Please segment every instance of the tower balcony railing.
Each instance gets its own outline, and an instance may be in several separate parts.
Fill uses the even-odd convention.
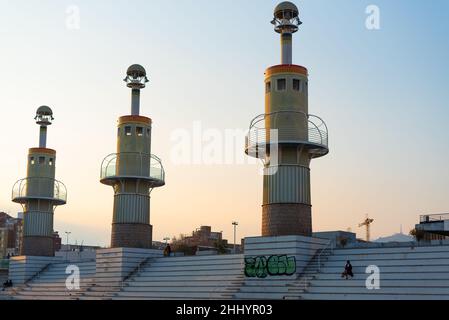
[[[113,184],[116,180],[125,179],[139,179],[148,180],[152,182],[153,187],[161,186],[165,184],[165,172],[161,161],[157,156],[150,154],[134,152],[126,152],[122,153],[113,153],[104,158],[101,167],[101,173],[100,178],[102,183],[107,184]]]
[[[14,185],[12,191],[12,201],[19,203],[25,203],[30,200],[47,200],[52,201],[56,205],[61,205],[67,203],[67,190],[65,185],[61,182],[52,178],[40,177],[29,177],[17,181]]]
[[[420,218],[420,223],[425,223],[440,222],[444,221],[449,220],[449,213],[444,213],[440,214],[435,214],[421,215]]]
[[[320,117],[298,111],[279,111],[268,114],[262,114],[254,118],[251,123],[245,142],[245,152],[249,155],[259,158],[264,157],[271,144],[293,144],[305,146],[314,157],[318,157],[326,155],[329,151],[328,146],[328,129],[326,124]]]

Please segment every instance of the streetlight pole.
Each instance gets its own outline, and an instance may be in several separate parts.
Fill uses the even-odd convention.
[[[234,225],[234,251],[233,249],[235,255],[236,253],[236,228],[238,224],[238,222],[234,221],[235,222],[232,222],[233,227]]]
[[[67,245],[66,252],[66,259],[68,262],[68,258],[69,244],[69,235],[72,233],[68,231],[64,232],[66,233],[66,247]]]

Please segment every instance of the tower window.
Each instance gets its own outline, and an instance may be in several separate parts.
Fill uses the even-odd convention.
[[[147,137],[148,136],[149,137],[151,133],[151,131],[148,127],[146,130]]]
[[[54,159],[52,158],[50,158],[49,161],[49,166],[53,166]]]
[[[302,91],[301,88],[301,81],[298,79],[293,79],[293,90],[298,91]]]
[[[117,135],[120,136],[120,128],[118,128]]]
[[[266,93],[270,93],[271,91],[271,82],[270,81],[266,83],[266,87],[265,90],[266,88]]]
[[[45,162],[45,157],[39,157],[39,164],[44,164]]]
[[[144,136],[143,135],[143,128],[141,127],[136,127],[136,135],[140,137]]]
[[[131,136],[131,126],[126,126],[125,129],[125,135],[127,136]]]
[[[32,157],[30,159],[30,164],[33,165],[35,164],[35,159],[36,158]]]
[[[277,82],[277,89],[278,91],[282,91],[286,90],[286,79],[278,79]]]

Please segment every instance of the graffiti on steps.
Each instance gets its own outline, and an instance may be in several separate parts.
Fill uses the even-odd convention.
[[[245,257],[245,276],[248,277],[266,278],[268,276],[281,276],[283,275],[288,276],[293,275],[296,271],[296,260],[294,256],[280,255],[274,255],[270,256]]]

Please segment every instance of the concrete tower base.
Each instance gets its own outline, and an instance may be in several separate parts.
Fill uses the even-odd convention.
[[[312,236],[312,229],[311,206],[303,204],[271,204],[267,205],[262,205],[262,237],[297,235],[309,237]]]
[[[30,236],[25,236],[23,239],[21,254],[25,256],[33,256],[52,257],[55,255],[54,244],[54,240],[52,237]]]
[[[116,223],[112,225],[111,248],[134,248],[151,249],[152,245],[152,225],[146,224],[134,224]]]

